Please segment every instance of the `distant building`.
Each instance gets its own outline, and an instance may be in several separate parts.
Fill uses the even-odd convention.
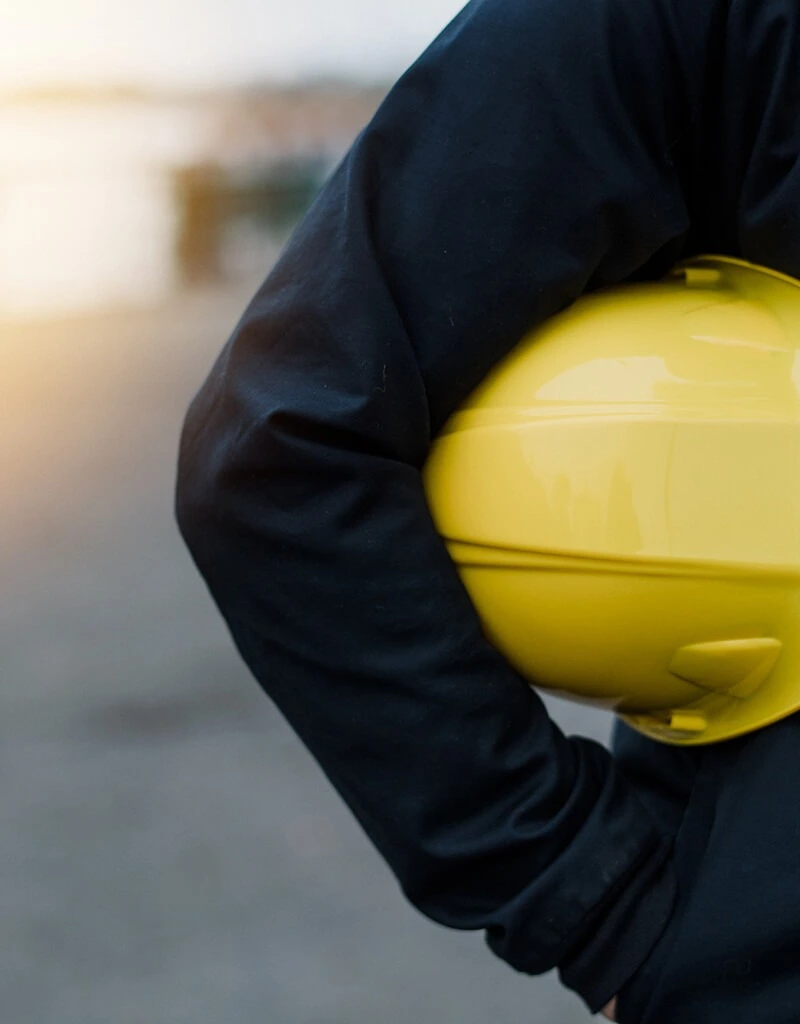
[[[379,104],[383,90],[338,84],[165,99],[149,97],[39,97],[0,104],[0,136],[5,141],[0,156],[0,317],[44,316],[102,306],[156,301],[181,285],[258,273],[320,183]]]

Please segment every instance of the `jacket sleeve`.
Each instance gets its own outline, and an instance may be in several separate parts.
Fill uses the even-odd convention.
[[[401,79],[338,167],[245,313],[188,414],[180,457],[178,511],[182,531],[247,663],[340,792],[417,907],[446,926],[485,930],[492,950],[520,971],[539,974],[559,964],[563,978],[595,1010],[611,998],[656,942],[669,915],[675,893],[667,842],[603,748],[583,738],[566,738],[548,717],[539,698],[484,638],[473,609],[429,516],[419,475],[431,439],[451,411],[526,331],[588,290],[665,269],[679,252],[689,223],[674,142],[687,116],[710,4],[660,0],[479,0],[471,2]],[[672,7],[692,9],[690,32]]]

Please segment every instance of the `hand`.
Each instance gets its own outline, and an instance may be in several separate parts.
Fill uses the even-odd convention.
[[[616,1021],[617,997],[613,998],[601,1012],[603,1017],[611,1021]]]

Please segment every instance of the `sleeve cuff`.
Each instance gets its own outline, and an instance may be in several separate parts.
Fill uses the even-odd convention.
[[[638,872],[623,894],[613,893],[593,915],[597,923],[588,940],[558,964],[562,984],[578,993],[592,1013],[596,1013],[614,998],[650,956],[664,932],[673,910],[677,893],[677,885],[670,857],[671,841],[664,840],[646,866]]]

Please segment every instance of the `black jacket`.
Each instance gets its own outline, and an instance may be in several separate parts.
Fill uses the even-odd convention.
[[[528,686],[487,642],[426,508],[419,474],[431,440],[451,411],[526,331],[591,289],[634,278],[658,277],[678,258],[698,252],[732,253],[800,277],[800,25],[797,0],[473,0],[400,80],[327,184],[246,312],[189,412],[181,452],[178,509],[182,530],[245,659],[339,790],[416,905],[430,917],[456,928],[485,929],[492,949],[519,970],[538,974],[558,964],[563,979],[596,1010],[636,973],[640,991],[675,918],[676,864],[671,849],[702,755],[686,755],[668,799],[653,795],[654,760],[669,779],[676,754],[629,740],[618,762],[593,741],[563,737]]]

